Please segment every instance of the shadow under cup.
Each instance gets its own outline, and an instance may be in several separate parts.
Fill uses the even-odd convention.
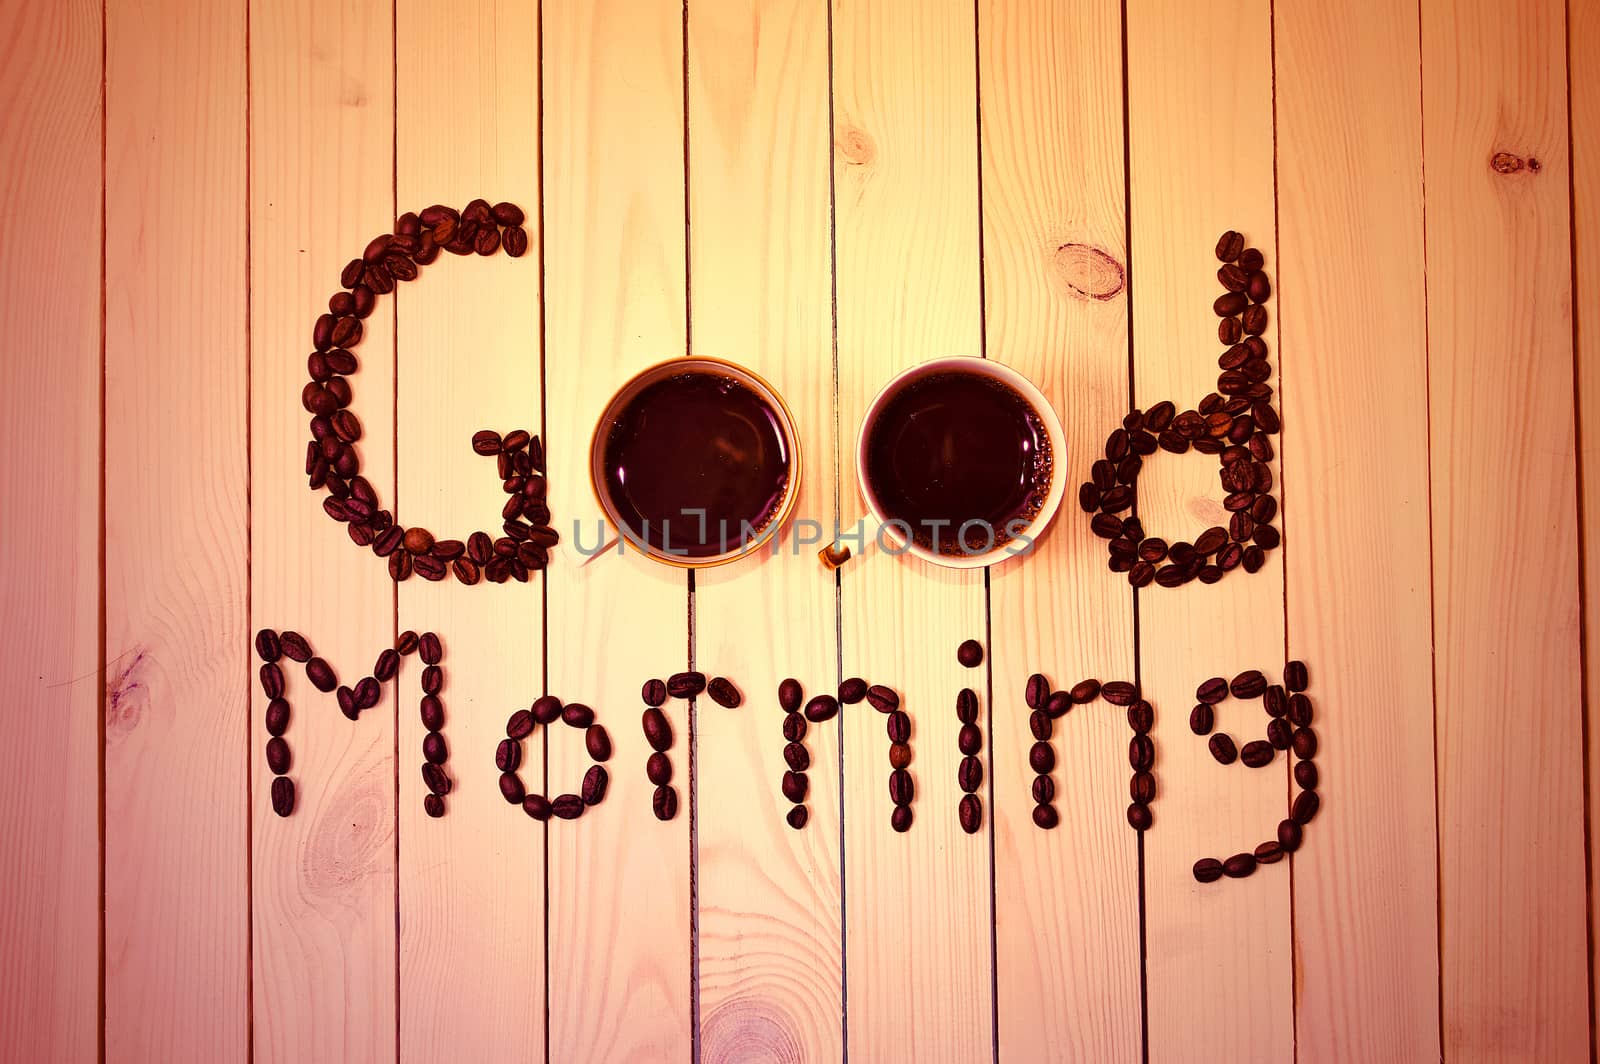
[[[664,563],[685,567],[704,567],[728,562],[753,552],[777,532],[793,510],[800,478],[800,450],[790,413],[779,395],[759,376],[733,363],[704,357],[674,359],[649,367],[627,382],[611,399],[596,426],[591,445],[591,480],[604,514],[633,547]]]
[[[1022,375],[999,363],[975,357],[942,358],[910,368],[889,382],[869,407],[858,438],[857,473],[865,503],[887,533],[901,548],[936,564],[957,568],[978,567],[1026,552],[1048,524],[1059,503],[1066,456],[1058,417],[1038,389]]]

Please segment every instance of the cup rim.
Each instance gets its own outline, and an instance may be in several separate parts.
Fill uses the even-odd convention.
[[[642,368],[616,389],[603,406],[591,434],[589,472],[591,492],[602,513],[629,545],[655,561],[680,569],[702,569],[724,565],[755,554],[771,540],[789,520],[798,502],[803,462],[801,442],[792,412],[780,392],[760,374],[732,360],[704,355],[673,357]],[[668,553],[629,534],[601,488],[605,431],[621,403],[646,385],[664,377],[699,369],[732,376],[751,387],[776,410],[789,455],[789,478],[780,507],[765,527],[754,537],[736,551],[696,558]]]
[[[1045,503],[1023,530],[1036,542],[1049,527],[1059,508],[1066,478],[1066,455],[1064,431],[1057,412],[1037,385],[1011,366],[981,355],[940,356],[905,368],[886,382],[866,408],[859,425],[856,444],[856,474],[859,494],[875,521],[905,553],[930,563],[950,569],[974,569],[997,564],[1030,552],[1010,552],[1000,543],[983,553],[950,555],[935,552],[904,538],[890,525],[867,479],[867,441],[869,432],[889,399],[912,381],[942,371],[974,373],[996,379],[1017,391],[1033,408],[1043,424],[1052,449],[1051,477]]]

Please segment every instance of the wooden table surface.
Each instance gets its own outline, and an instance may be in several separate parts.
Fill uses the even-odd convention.
[[[0,1057],[34,1061],[1192,1061],[1592,1060],[1591,761],[1582,637],[1600,629],[1600,597],[1583,594],[1585,547],[1600,530],[1597,433],[1578,433],[1600,389],[1600,5],[1558,0],[1031,0],[13,0],[0,8],[0,323],[0,511],[5,829],[0,830]],[[593,523],[587,436],[607,396],[641,366],[687,353],[733,357],[769,378],[791,404],[805,449],[801,512],[826,524],[860,512],[851,455],[865,403],[899,369],[939,355],[987,355],[1034,379],[1062,415],[1073,488],[1130,406],[1192,405],[1215,384],[1216,234],[1235,227],[1265,253],[1282,435],[1274,466],[1285,544],[1256,575],[1133,592],[1071,501],[1034,555],[984,572],[867,556],[832,576],[807,548],[693,575],[628,556],[578,568],[570,540],[530,585],[397,584],[324,513],[304,482],[303,358],[343,264],[403,211],[480,196],[523,204],[536,247],[527,257],[441,260],[369,318],[355,388],[364,471],[402,522],[462,536],[500,506],[500,486],[466,441],[480,427],[543,433],[558,524]],[[348,681],[405,628],[441,633],[454,792],[443,820],[423,815],[417,667],[355,724],[293,676],[295,815],[272,815],[253,632],[299,629]],[[1324,801],[1299,853],[1246,879],[1198,885],[1189,866],[1269,839],[1291,793],[1286,756],[1259,773],[1218,767],[1186,722],[1200,680],[1309,661]],[[616,743],[610,796],[581,821],[538,824],[501,800],[491,757],[507,716],[545,691],[595,706]],[[1063,718],[1056,733],[1059,828],[1033,826],[1023,680],[1037,669],[1063,687],[1085,677],[1137,680],[1157,710],[1155,826],[1141,837],[1126,825],[1128,725],[1103,704]],[[856,674],[897,688],[914,720],[915,825],[891,832],[883,719],[862,704],[811,730],[810,825],[786,827],[777,681],[792,674],[814,693]],[[651,816],[638,686],[689,665],[736,680],[747,704],[671,708],[681,813],[666,824]],[[1140,516],[1153,534],[1186,539],[1222,517],[1214,460],[1157,454],[1140,484]],[[985,823],[973,836],[957,827],[955,692],[982,695]],[[552,792],[574,789],[588,757],[568,731],[529,750]],[[1222,725],[1252,739],[1249,707],[1229,703]],[[955,662],[968,636],[990,651],[980,671]]]

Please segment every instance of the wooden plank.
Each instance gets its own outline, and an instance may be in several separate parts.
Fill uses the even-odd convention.
[[[690,725],[687,706],[671,704],[679,811],[669,823],[654,818],[644,764],[650,752],[639,725],[641,682],[686,668],[688,647],[686,575],[633,552],[599,558],[581,569],[572,530],[576,524],[592,552],[600,516],[588,479],[590,434],[608,399],[635,371],[686,351],[682,4],[676,0],[586,3],[564,0],[543,7],[546,418],[552,507],[565,538],[547,574],[549,687],[553,693],[592,705],[612,736],[611,785],[604,804],[579,821],[552,823],[548,837],[549,1059],[599,1061],[682,1058],[692,1046],[691,963]],[[589,760],[580,742],[565,736],[549,745],[549,781],[553,791],[575,791]]]
[[[798,539],[822,536],[800,525],[773,556],[767,554],[697,574],[695,604],[696,667],[732,678],[745,694],[744,708],[730,712],[701,699],[698,715],[696,764],[700,1047],[705,1060],[839,1059],[843,1052],[839,835],[838,722],[813,726],[805,739],[811,759],[808,826],[796,832],[784,822],[791,806],[778,789],[786,767],[776,694],[779,681],[793,674],[813,693],[835,689],[838,669],[834,579]],[[837,480],[832,369],[827,8],[807,0],[715,0],[688,7],[692,351],[739,361],[767,379],[790,406],[804,453],[797,515],[831,529]]]
[[[469,440],[480,429],[540,431],[537,4],[532,0],[454,2],[404,0],[395,8],[398,69],[429,71],[428,78],[401,78],[397,90],[397,207],[416,212],[437,201],[461,208],[476,197],[517,203],[531,219],[532,253],[522,258],[443,255],[396,295],[396,330],[399,505],[396,519],[463,541],[476,529],[500,538],[505,494],[493,460],[475,454]],[[420,668],[405,667],[399,713],[400,1058],[524,1059],[540,1052],[544,1038],[544,828],[504,801],[492,756],[510,714],[543,693],[543,590],[541,582],[465,585],[453,578],[438,584],[414,578],[398,587],[400,629],[437,632],[445,645],[447,773],[456,781],[441,819],[424,813]],[[523,745],[527,764],[519,774],[533,793],[543,790],[542,735]],[[438,50],[439,25],[491,26],[493,31],[466,35],[452,49]],[[462,978],[466,972],[493,973],[491,978]]]
[[[1248,879],[1198,885],[1190,869],[1199,857],[1225,858],[1270,839],[1287,811],[1286,757],[1259,771],[1219,766],[1186,723],[1200,681],[1256,668],[1277,680],[1284,650],[1282,558],[1274,551],[1257,575],[1235,570],[1218,583],[1170,589],[1153,586],[1139,595],[1141,677],[1146,695],[1159,710],[1155,736],[1161,797],[1145,847],[1148,1048],[1151,1061],[1193,1058],[1197,1047],[1241,1060],[1288,1059],[1294,1050],[1289,868],[1267,866]],[[1220,291],[1213,248],[1220,232],[1236,228],[1264,253],[1268,275],[1276,277],[1270,19],[1268,4],[1250,0],[1200,6],[1147,0],[1129,5],[1127,31],[1135,401],[1146,408],[1166,398],[1189,410],[1217,387],[1217,320],[1210,306]],[[1228,524],[1215,458],[1156,453],[1139,479],[1138,511],[1148,535],[1189,543],[1207,527]],[[1263,737],[1265,718],[1257,701],[1232,700],[1218,708],[1217,731],[1231,733],[1239,744]],[[1276,359],[1275,324],[1263,336]]]
[[[1557,1],[1458,5],[1426,0],[1421,28],[1426,187],[1426,242],[1439,840],[1443,1051],[1448,1060],[1580,1059],[1589,1047],[1584,839],[1564,820],[1550,816],[1583,770],[1573,398],[1565,10]]]
[[[308,417],[299,402],[313,322],[339,284],[341,268],[393,220],[393,41],[390,3],[358,0],[330,18],[324,5],[298,0],[251,7],[251,417],[252,627],[299,630],[348,684],[362,676],[394,636],[394,588],[383,561],[352,544],[345,529],[326,515],[303,475]],[[277,818],[271,810],[264,757],[263,700],[256,685],[252,725],[254,1044],[256,1061],[316,1059],[391,1061],[396,1057],[395,704],[391,691],[352,724],[295,669],[288,674],[293,716],[288,732],[299,802],[291,818]],[[387,509],[395,504],[393,302],[385,300],[365,323],[351,405],[365,427],[359,453],[363,472]]]
[[[1131,588],[1106,569],[1104,548],[1073,500],[1068,501],[1034,555],[999,566],[991,575],[995,715],[992,787],[995,806],[996,983],[999,1057],[1008,1061],[1137,1059],[1141,1050],[1139,861],[1137,837],[1127,824],[1129,732],[1123,711],[1100,703],[1056,722],[1058,828],[1045,832],[1034,825],[1028,752],[1034,741],[1022,695],[1029,675],[1040,670],[1063,689],[1084,678],[1133,679],[1135,672]],[[1070,491],[1086,479],[1103,441],[1129,410],[1123,131],[1122,5],[1018,5],[990,0],[979,7],[983,161],[984,261],[988,355],[1012,365],[1040,386],[1062,419]]]
[[[863,703],[843,713],[847,1049],[857,1059],[969,1060],[992,1054],[991,871],[988,825],[970,837],[958,825],[956,693],[964,686],[984,687],[984,673],[961,669],[954,654],[961,640],[985,635],[985,595],[981,572],[941,569],[910,558],[870,552],[842,573],[843,673],[894,687],[913,721],[914,824],[904,835],[891,830],[885,719]],[[971,4],[847,1],[836,4],[833,18],[839,410],[842,452],[852,466],[859,420],[879,388],[904,367],[939,356],[982,352],[974,22]],[[844,491],[846,527],[861,510],[857,492]]]
[[[1329,797],[1293,862],[1296,975],[1296,1047],[1299,1061],[1438,1060],[1438,956],[1429,935],[1437,920],[1430,595],[1424,581],[1404,578],[1428,569],[1428,448],[1426,420],[1415,416],[1427,397],[1421,117],[1417,108],[1393,105],[1420,94],[1416,8],[1405,4],[1291,2],[1274,8],[1280,229],[1280,335],[1286,368],[1284,474],[1288,485],[1315,484],[1292,498],[1293,540],[1285,551],[1289,656],[1309,662],[1320,746],[1317,764]],[[1351,306],[1363,306],[1363,330],[1384,337],[1382,344],[1342,344]],[[1381,436],[1347,431],[1352,418],[1383,427]],[[1372,565],[1373,543],[1385,544],[1386,564]]]
[[[245,9],[242,4],[130,2],[106,8],[106,435],[106,641],[109,664],[104,801],[115,828],[105,836],[105,1053],[116,1060],[244,1060],[248,1053],[249,877],[250,685],[253,669],[248,631],[248,452],[241,429],[248,416]]]
[[[1568,60],[1572,159],[1575,338],[1577,359],[1580,499],[1580,531],[1582,536],[1585,688],[1586,706],[1600,706],[1600,587],[1600,427],[1600,334],[1600,322],[1593,308],[1600,307],[1600,80],[1586,71],[1600,51],[1600,7],[1576,4],[1568,9]],[[1596,963],[1600,963],[1600,941],[1590,935],[1591,1017],[1600,1009],[1600,982],[1593,979]],[[1586,730],[1590,779],[1600,766],[1600,730],[1590,724]],[[1589,789],[1588,822],[1591,833],[1600,816],[1600,791]],[[1590,860],[1590,919],[1593,926],[1597,870]]]
[[[0,359],[0,434],[8,459],[0,471],[0,531],[9,545],[8,578],[0,583],[0,605],[15,622],[0,647],[0,668],[14,681],[17,700],[0,718],[0,741],[18,766],[0,790],[13,819],[0,839],[0,1023],[13,1053],[32,1060],[92,1059],[99,1036],[100,913],[99,769],[101,680],[118,677],[120,662],[101,672],[101,270],[102,7],[75,2],[45,5],[10,4],[0,11],[0,129],[9,162],[0,171],[0,220],[10,232],[29,232],[30,251],[0,259],[0,316],[11,334],[7,355]]]

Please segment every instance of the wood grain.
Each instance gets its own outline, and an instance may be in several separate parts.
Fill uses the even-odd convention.
[[[480,429],[541,431],[538,121],[537,4],[534,0],[479,0],[467,4],[405,0],[395,8],[398,67],[431,72],[428,79],[401,78],[397,91],[398,208],[418,211],[436,201],[462,208],[475,197],[515,202],[530,216],[533,253],[522,258],[443,255],[396,295],[396,328],[399,507],[396,520],[463,541],[476,529],[501,537],[503,491],[494,460],[476,455],[469,440]],[[511,712],[527,707],[543,690],[543,585],[537,577],[529,584],[407,581],[399,587],[399,628],[439,633],[445,646],[447,770],[455,782],[444,818],[432,819],[423,812],[419,663],[406,665],[399,714],[400,1053],[402,1059],[520,1059],[540,1050],[544,1038],[544,981],[544,828],[502,798],[493,755]],[[543,733],[524,743],[523,779],[531,794],[543,791]],[[437,28],[455,24],[493,26],[493,33],[465,34],[441,55]]]
[[[47,5],[9,4],[0,9],[0,140],[7,148],[0,170],[0,223],[11,234],[27,233],[31,249],[0,259],[0,319],[6,323],[9,344],[0,362],[0,434],[7,460],[0,468],[0,533],[9,547],[0,578],[0,606],[11,622],[0,646],[0,668],[13,685],[11,702],[0,716],[0,744],[15,762],[0,791],[12,819],[0,836],[0,1023],[10,1052],[34,1060],[92,1060],[99,1037],[101,923],[99,806],[102,681],[118,676],[121,662],[101,667],[101,259],[101,5],[73,2]]]
[[[1281,266],[1276,284],[1283,366],[1284,472],[1294,536],[1284,549],[1289,656],[1309,662],[1318,720],[1320,786],[1328,799],[1293,862],[1296,975],[1296,1047],[1299,1060],[1438,1059],[1438,958],[1434,949],[1392,949],[1394,942],[1423,941],[1437,919],[1431,602],[1426,582],[1412,576],[1428,572],[1430,544],[1412,531],[1428,526],[1428,445],[1426,421],[1415,414],[1426,405],[1428,360],[1423,259],[1421,108],[1394,104],[1420,98],[1415,8],[1405,4],[1279,2],[1274,9]],[[1383,337],[1382,343],[1336,344],[1355,306],[1363,307],[1363,330]],[[1371,564],[1375,544],[1384,544],[1385,565]],[[1374,435],[1355,426],[1382,426]]]
[[[1571,277],[1564,7],[1551,2],[1463,6],[1426,1],[1422,6],[1421,42],[1427,186],[1427,285],[1439,838],[1443,1049],[1448,1060],[1580,1059],[1589,1047],[1583,838],[1549,810],[1560,808],[1583,767],[1572,376]],[[1523,163],[1512,170],[1500,151]]]
[[[1145,844],[1148,1044],[1151,1061],[1190,1059],[1200,1045],[1240,1060],[1288,1059],[1294,1049],[1289,872],[1282,864],[1263,868],[1249,879],[1198,885],[1190,869],[1200,856],[1224,858],[1275,837],[1276,824],[1287,814],[1286,756],[1259,771],[1219,766],[1186,724],[1197,684],[1255,667],[1278,679],[1284,646],[1282,561],[1276,552],[1255,576],[1237,570],[1218,583],[1139,593],[1141,680],[1156,709],[1157,774],[1162,797]],[[1220,232],[1235,228],[1264,253],[1268,275],[1276,277],[1270,24],[1267,4],[1244,0],[1201,7],[1159,2],[1129,4],[1127,25],[1135,402],[1145,408],[1164,398],[1190,409],[1216,387],[1218,346],[1212,301],[1219,292],[1213,248]],[[1148,533],[1172,541],[1191,540],[1208,526],[1227,525],[1215,458],[1156,454],[1141,475],[1138,512]],[[1266,720],[1259,701],[1232,700],[1219,707],[1217,728],[1243,742],[1263,737]],[[1275,326],[1264,337],[1276,358]],[[1292,542],[1293,527],[1282,517],[1279,526]],[[1312,826],[1307,845],[1319,843]]]
[[[838,720],[809,728],[809,821],[801,832],[786,826],[790,805],[779,789],[786,766],[776,688],[787,675],[800,678],[810,694],[835,690],[838,670],[835,581],[816,559],[817,541],[832,534],[837,482],[832,341],[827,9],[809,0],[718,0],[688,5],[691,331],[694,353],[733,359],[763,376],[787,401],[799,435],[802,463],[797,521],[776,550],[696,574],[695,661],[704,672],[729,676],[744,691],[744,707],[730,712],[703,698],[699,703],[696,760],[700,1059],[714,1061],[839,1059],[843,1051]]]
[[[574,525],[591,552],[597,547],[600,513],[589,484],[589,438],[607,400],[635,371],[686,352],[682,3],[665,1],[586,3],[562,0],[543,7],[546,425],[551,478],[550,500],[565,538],[547,574],[549,686],[554,694],[592,704],[612,736],[611,785],[604,804],[577,822],[552,822],[549,839],[549,1055],[552,1060],[682,1059],[692,1049],[690,708],[670,703],[679,811],[670,823],[654,819],[644,764],[650,752],[639,725],[641,682],[686,668],[689,652],[686,575],[632,552],[596,559],[580,570]],[[575,790],[589,760],[574,735],[550,742],[549,777],[553,791]]]
[[[860,1059],[968,1060],[992,1054],[991,867],[988,825],[970,837],[959,829],[955,697],[962,687],[986,688],[985,674],[960,668],[954,654],[961,640],[985,635],[985,594],[981,573],[946,569],[872,550],[842,572],[843,674],[894,687],[912,721],[914,824],[904,835],[891,831],[885,718],[863,703],[843,713],[847,1050]],[[851,467],[859,422],[871,398],[900,370],[935,357],[982,353],[974,21],[970,4],[844,1],[835,4],[833,27],[839,421]],[[864,511],[857,491],[845,490],[846,528]]]
[[[999,1057],[1007,1061],[1136,1059],[1141,1051],[1139,864],[1137,837],[1127,824],[1129,730],[1122,710],[1100,703],[1056,721],[1058,828],[1045,832],[1034,825],[1028,752],[1033,743],[1023,693],[1029,674],[1042,671],[1061,689],[1091,675],[1105,680],[1134,678],[1133,595],[1124,578],[1107,572],[1102,542],[1070,498],[1033,555],[998,566],[991,573],[994,691],[992,788],[996,813],[996,966]],[[988,357],[1008,363],[1039,385],[1060,415],[1065,433],[1057,460],[1066,462],[1068,491],[1087,479],[1101,442],[1129,409],[1120,3],[1030,6],[988,1],[979,7],[986,327]],[[1086,270],[1104,263],[1109,283]]]
[[[1574,314],[1578,399],[1578,463],[1583,569],[1582,592],[1586,707],[1600,705],[1600,567],[1600,318],[1596,317],[1600,303],[1600,78],[1593,75],[1593,57],[1600,54],[1600,7],[1577,4],[1568,9],[1568,53],[1570,142],[1572,149],[1572,216],[1574,263]],[[1586,729],[1588,773],[1592,780],[1600,766],[1600,733],[1590,716]],[[1600,957],[1600,942],[1590,933],[1591,1018],[1600,1007],[1600,985],[1592,977]],[[1590,788],[1586,824],[1590,833],[1600,810],[1600,789]],[[1593,927],[1597,870],[1591,858],[1589,872],[1590,920]]]
[[[106,642],[109,658],[106,718],[105,801],[116,828],[105,835],[106,1055],[117,1060],[244,1060],[248,1051],[249,845],[246,823],[249,793],[251,652],[248,631],[248,451],[239,428],[247,420],[246,82],[239,62],[246,30],[243,4],[124,2],[106,6],[106,437]]]
[[[313,322],[339,284],[342,266],[393,221],[393,31],[390,3],[352,0],[332,15],[325,5],[297,1],[251,7],[251,627],[300,630],[347,684],[361,678],[394,635],[395,593],[383,561],[351,543],[344,528],[326,516],[303,474],[308,417],[299,402]],[[252,739],[254,1060],[392,1061],[396,1057],[395,703],[391,692],[353,724],[297,670],[288,671],[293,714],[288,733],[299,805],[287,820],[272,814],[263,754],[265,702],[253,683]],[[363,421],[362,468],[386,508],[395,505],[393,302],[385,299],[365,324],[352,408]]]

